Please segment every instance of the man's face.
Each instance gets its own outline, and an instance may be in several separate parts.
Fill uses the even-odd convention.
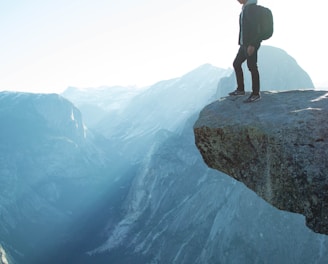
[[[241,4],[244,4],[248,1],[246,0],[239,0],[237,1]]]

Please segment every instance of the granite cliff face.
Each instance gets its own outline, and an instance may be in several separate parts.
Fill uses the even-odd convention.
[[[194,126],[195,142],[204,160],[208,166],[225,173],[242,182],[268,202],[279,209],[302,214],[306,217],[307,226],[317,233],[328,234],[328,127],[327,119],[328,115],[328,93],[321,91],[294,91],[274,93],[264,92],[261,101],[251,104],[243,104],[243,98],[229,97],[224,98],[209,105],[202,110]]]

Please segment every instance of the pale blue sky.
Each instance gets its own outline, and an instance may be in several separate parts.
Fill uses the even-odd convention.
[[[161,80],[177,77],[205,63],[209,63],[222,68],[231,68],[233,59],[237,51],[238,17],[241,6],[236,0],[114,0],[0,0],[0,89],[39,92],[60,92],[69,86],[83,87],[95,87],[105,85],[129,85],[146,86]],[[274,36],[263,44],[275,46],[287,50],[310,75],[317,86],[328,85],[328,79],[324,62],[328,60],[327,49],[328,41],[326,35],[326,0],[314,0],[310,2],[278,0],[259,0],[259,4],[270,7],[273,11],[275,22]]]

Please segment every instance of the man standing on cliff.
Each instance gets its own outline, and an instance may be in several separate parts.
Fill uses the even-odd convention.
[[[249,98],[244,102],[255,102],[261,98],[260,93],[260,82],[259,73],[257,65],[257,59],[258,49],[260,48],[261,42],[258,35],[257,27],[256,14],[256,10],[257,0],[238,0],[239,3],[243,5],[241,15],[240,13],[239,22],[240,29],[239,32],[239,49],[235,59],[233,65],[235,72],[237,83],[237,89],[228,95],[233,96],[245,95],[244,83],[244,79],[242,67],[243,62],[247,60],[247,64],[248,68],[251,73],[252,81],[252,92]]]

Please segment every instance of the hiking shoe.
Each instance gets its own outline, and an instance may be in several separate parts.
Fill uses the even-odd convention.
[[[244,101],[245,103],[249,103],[257,101],[261,99],[261,98],[260,94],[251,94],[249,98]]]
[[[242,91],[237,89],[234,91],[229,93],[230,96],[241,96],[245,95],[245,91]]]

